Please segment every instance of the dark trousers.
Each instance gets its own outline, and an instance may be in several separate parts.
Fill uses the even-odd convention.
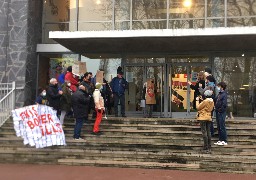
[[[217,126],[219,137],[219,141],[223,141],[227,142],[227,135],[225,122],[226,116],[226,112],[216,112],[216,116]]]
[[[153,104],[147,104],[145,108],[145,116],[149,118],[152,118],[153,106]]]
[[[200,121],[200,125],[203,137],[204,144],[203,148],[205,149],[203,150],[210,150],[211,148],[211,132],[210,134],[211,121]]]
[[[76,118],[76,121],[74,131],[74,138],[76,139],[80,138],[80,135],[83,124],[86,119],[85,117],[83,118]]]
[[[120,96],[116,94],[114,94],[114,107],[115,115],[118,115],[118,105],[120,100],[121,110],[121,115],[125,115],[125,95],[120,95]]]

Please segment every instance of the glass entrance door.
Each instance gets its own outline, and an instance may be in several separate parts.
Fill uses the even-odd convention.
[[[164,97],[165,91],[164,87],[165,77],[164,75],[165,69],[164,65],[160,65],[158,66],[146,66],[145,69],[145,81],[143,82],[146,82],[151,79],[152,80],[154,81],[154,88],[155,94],[156,104],[153,105],[153,117],[163,117],[164,109]]]
[[[148,66],[125,66],[124,71],[125,69],[125,77],[129,84],[129,88],[126,92],[125,99],[126,106],[125,104],[125,109],[128,116],[138,116],[143,117],[145,112],[145,108],[141,106],[141,100],[146,98],[144,97],[145,95],[143,91],[144,82],[145,84],[151,78],[154,82],[154,89],[156,104],[153,105],[153,117],[163,117],[164,107],[164,89],[163,87],[165,83],[164,74],[165,70],[164,65],[152,65]]]
[[[195,86],[198,80],[198,74],[200,71],[204,71],[205,68],[210,66],[207,64],[202,65],[192,64],[172,64],[174,65],[170,65],[169,70],[170,68],[169,77],[169,87],[170,95],[169,112],[171,113],[171,117],[177,117],[182,118],[191,117],[195,117],[196,113],[196,110],[193,104],[194,104],[195,98],[195,92],[196,88]],[[189,80],[193,84],[191,85],[187,84]]]

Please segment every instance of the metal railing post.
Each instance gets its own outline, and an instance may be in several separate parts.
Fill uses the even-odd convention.
[[[12,104],[12,110],[16,109],[15,108],[16,100],[16,85],[15,81],[13,82],[12,83],[12,92],[13,90],[12,95],[12,100],[11,98],[12,102],[11,101]]]

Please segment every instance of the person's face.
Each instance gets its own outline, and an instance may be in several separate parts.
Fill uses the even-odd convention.
[[[86,81],[90,80],[89,79],[89,75],[87,76],[85,76],[83,80]]]
[[[122,78],[123,76],[124,75],[118,74],[118,78]]]
[[[58,83],[56,79],[55,79],[52,84],[55,85],[59,84]]]
[[[204,73],[205,77],[209,76],[209,74],[210,73],[206,72]]]

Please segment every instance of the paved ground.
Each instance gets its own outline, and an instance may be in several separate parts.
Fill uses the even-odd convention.
[[[203,172],[185,171],[160,170],[144,169],[108,168],[96,167],[74,166],[45,165],[41,165],[5,164],[0,164],[0,180],[30,180],[34,179],[39,180],[256,180],[256,175],[246,174],[238,174],[216,173]]]

